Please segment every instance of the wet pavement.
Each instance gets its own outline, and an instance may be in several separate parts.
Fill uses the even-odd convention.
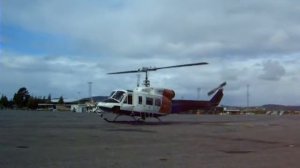
[[[117,123],[108,123],[93,113],[54,112],[32,111],[22,111],[0,110],[0,168],[8,168],[12,167],[23,168],[41,167],[45,168],[62,167],[111,167],[137,167],[252,167],[300,167],[300,115],[271,116],[263,115],[238,115],[234,116],[206,115],[170,115],[161,118],[162,122],[152,119],[144,123],[140,122],[131,122],[129,117],[119,117]]]

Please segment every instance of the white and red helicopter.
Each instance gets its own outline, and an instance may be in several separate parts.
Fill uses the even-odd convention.
[[[107,73],[110,74],[141,73],[141,72],[145,73],[145,79],[142,87],[138,86],[133,90],[125,90],[121,89],[113,91],[110,95],[105,101],[97,103],[97,113],[107,121],[112,122],[116,121],[118,117],[124,115],[132,117],[135,121],[140,120],[144,121],[147,118],[153,117],[158,119],[160,121],[159,117],[167,115],[171,113],[182,112],[192,110],[206,110],[208,111],[218,106],[223,96],[223,87],[227,84],[224,82],[216,88],[207,93],[209,96],[213,94],[215,95],[208,101],[186,100],[172,100],[175,96],[174,90],[165,88],[160,88],[150,87],[150,82],[148,78],[148,72],[152,71],[156,71],[162,69],[183,67],[201,65],[205,65],[209,63],[203,62],[198,63],[184,64],[171,66],[161,67],[156,68],[150,67],[143,67],[142,69],[126,71]],[[115,116],[113,120],[109,120],[106,116],[108,114],[114,114]]]

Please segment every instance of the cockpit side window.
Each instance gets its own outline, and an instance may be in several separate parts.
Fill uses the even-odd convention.
[[[128,104],[128,96],[125,97],[127,98],[125,98],[123,103],[126,104]]]
[[[128,102],[128,104],[132,104],[132,95],[130,93],[127,98]]]
[[[109,97],[114,96],[112,95],[116,92],[115,91],[111,92],[111,93]]]
[[[126,104],[132,104],[132,94],[128,94],[125,99],[124,102]]]

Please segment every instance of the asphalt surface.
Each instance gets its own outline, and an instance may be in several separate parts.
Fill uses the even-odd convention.
[[[162,122],[152,119],[145,123],[129,122],[130,118],[120,117],[118,123],[108,123],[93,113],[52,112],[32,111],[10,111],[0,110],[0,168],[51,168],[70,167],[74,168],[105,167],[113,168],[122,167],[138,168],[157,167],[238,167],[248,168],[259,167],[266,168],[283,167],[296,168],[300,167],[300,116],[291,116],[287,115],[281,116],[267,116],[263,115],[251,116],[190,115],[171,115],[161,118]]]

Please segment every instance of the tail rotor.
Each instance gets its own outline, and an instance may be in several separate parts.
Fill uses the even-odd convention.
[[[228,83],[224,82],[217,87],[213,89],[207,93],[208,95],[209,96],[210,96],[220,89],[221,89]]]

